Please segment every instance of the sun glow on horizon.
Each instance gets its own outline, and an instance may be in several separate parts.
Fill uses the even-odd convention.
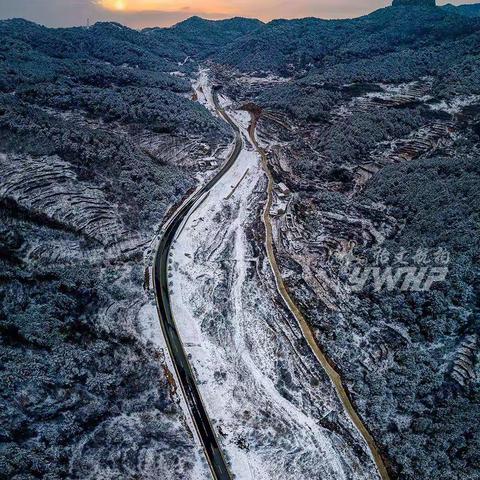
[[[126,4],[125,0],[116,0],[115,2],[114,9],[120,11],[122,11],[126,9]]]
[[[141,0],[98,0],[98,4],[103,8],[107,10],[119,12],[132,13],[155,11],[168,12],[190,11],[195,12],[202,12],[208,14],[218,13],[229,14],[234,14],[238,13],[238,9],[231,6],[230,2],[223,0]]]
[[[173,21],[164,21],[166,26],[189,16],[198,15],[207,18],[229,18],[237,16],[257,18],[267,22],[275,18],[300,18],[310,16],[314,16],[322,18],[343,18],[354,15],[349,13],[353,10],[352,3],[361,3],[353,0],[297,0],[293,3],[282,0],[214,0],[89,0],[94,2],[100,9],[109,14],[117,14],[116,19],[121,22],[129,18],[136,18],[137,26],[158,25],[158,20],[154,21],[154,17],[162,16],[174,19]],[[370,3],[371,10],[385,6],[385,3],[390,4],[392,0],[362,0],[366,3]],[[365,7],[359,5],[357,15],[364,13]]]

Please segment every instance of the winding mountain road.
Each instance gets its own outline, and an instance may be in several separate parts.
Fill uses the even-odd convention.
[[[214,92],[213,99],[218,113],[231,125],[235,133],[235,146],[227,161],[220,171],[178,209],[167,224],[155,255],[153,271],[154,289],[161,328],[176,371],[185,400],[189,409],[213,476],[214,480],[228,480],[232,478],[220,449],[216,435],[210,421],[197,386],[193,372],[181,340],[172,314],[168,284],[169,258],[169,253],[175,238],[183,222],[195,208],[197,204],[223,176],[227,172],[237,159],[243,147],[243,140],[238,128],[225,113],[219,104],[217,96]]]
[[[173,362],[182,391],[198,435],[202,443],[214,480],[231,480],[232,476],[229,471],[197,386],[194,375],[180,338],[172,313],[168,283],[171,248],[186,219],[196,210],[210,191],[229,170],[238,158],[244,146],[244,142],[240,129],[219,105],[218,98],[214,90],[213,99],[217,113],[229,123],[235,133],[235,146],[228,159],[220,171],[182,205],[167,224],[157,250],[154,263],[153,278],[159,316],[164,337]],[[315,356],[332,382],[338,397],[351,421],[367,444],[377,468],[378,473],[382,480],[389,480],[389,476],[381,455],[373,438],[354,408],[347,391],[339,374],[331,364],[316,341],[309,325],[292,299],[285,286],[274,253],[271,221],[269,215],[272,199],[273,179],[269,170],[265,151],[258,143],[256,135],[256,122],[253,116],[249,131],[250,141],[260,155],[262,164],[268,179],[268,196],[263,215],[266,232],[266,248],[279,293],[298,322],[304,337]]]

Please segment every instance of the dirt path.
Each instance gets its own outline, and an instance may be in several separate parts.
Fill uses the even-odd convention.
[[[256,137],[256,120],[252,114],[252,124],[249,132],[252,141],[261,156],[263,168],[268,178],[267,200],[262,216],[265,227],[266,236],[265,243],[268,257],[279,293],[298,322],[304,336],[315,356],[329,377],[333,384],[337,394],[351,420],[366,442],[367,443],[382,480],[390,480],[385,464],[374,439],[355,410],[347,390],[343,384],[341,376],[339,374],[331,364],[317,342],[312,330],[305,318],[292,299],[286,288],[276,260],[273,244],[272,225],[271,223],[270,212],[273,200],[273,195],[274,179],[269,169],[268,162],[265,150],[258,143]]]

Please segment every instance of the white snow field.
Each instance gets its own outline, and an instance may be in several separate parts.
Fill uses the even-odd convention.
[[[216,430],[226,458],[236,479],[274,480],[294,480],[378,479],[378,474],[366,444],[345,414],[330,382],[311,352],[298,326],[278,295],[263,245],[264,239],[261,216],[266,194],[266,179],[257,154],[247,137],[248,114],[228,110],[243,132],[245,146],[236,163],[207,196],[203,198],[181,228],[172,248],[170,288],[173,313],[185,348],[192,364],[207,411]],[[200,82],[203,94],[202,101],[210,103],[210,94],[205,76]],[[222,98],[222,105],[228,105],[226,99]]]

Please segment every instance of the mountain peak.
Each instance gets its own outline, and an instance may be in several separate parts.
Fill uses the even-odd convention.
[[[416,6],[431,7],[435,7],[436,5],[436,0],[393,0],[392,6],[396,7],[397,6]]]
[[[250,18],[240,17],[234,17],[225,19],[215,20],[207,19],[197,16],[192,16],[181,22],[180,22],[173,26],[173,28],[182,27],[180,28],[195,26],[204,26],[208,28],[233,27],[241,28],[244,27],[250,27],[259,26],[264,23],[259,20]]]

